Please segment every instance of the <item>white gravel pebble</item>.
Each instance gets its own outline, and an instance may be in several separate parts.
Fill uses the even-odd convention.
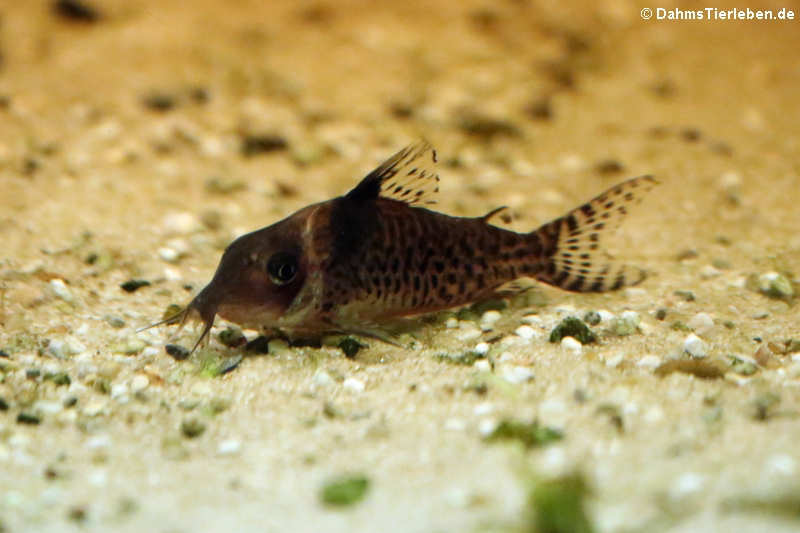
[[[354,393],[359,393],[365,391],[365,386],[364,382],[352,377],[346,378],[343,383],[343,388],[348,391]]]
[[[222,140],[216,136],[206,135],[201,138],[200,145],[200,150],[204,155],[216,158],[220,157],[224,154],[225,146]]]
[[[162,221],[162,226],[167,233],[172,234],[188,234],[202,229],[202,223],[196,216],[189,212],[174,212],[166,215]]]
[[[582,351],[582,345],[579,341],[572,337],[566,336],[561,341],[561,347],[566,350],[572,353],[576,354],[580,354]]]
[[[157,250],[157,252],[160,258],[164,261],[170,263],[176,263],[180,258],[180,254],[175,250],[171,248],[167,247],[162,247]]]
[[[683,345],[683,350],[695,358],[702,358],[707,355],[705,342],[693,333],[691,333],[685,338]]]
[[[701,491],[705,484],[705,479],[702,475],[692,472],[687,472],[680,475],[672,484],[669,490],[669,495],[672,500],[680,500],[694,495]]]
[[[740,174],[734,171],[727,171],[721,175],[718,181],[720,187],[725,189],[729,189],[739,187],[742,182],[742,178]]]
[[[444,496],[444,498],[448,505],[457,509],[464,509],[469,507],[475,495],[463,487],[454,487],[449,489],[448,489]]]
[[[626,299],[630,300],[633,299],[642,299],[647,298],[648,294],[646,290],[640,287],[629,287],[624,290]]]
[[[654,424],[659,423],[663,420],[664,416],[664,411],[658,406],[653,406],[646,411],[643,416],[643,420],[648,423]]]
[[[54,362],[48,362],[41,366],[42,373],[47,374],[55,374],[62,371],[62,369],[60,365]]]
[[[722,273],[720,270],[709,264],[704,266],[700,269],[699,274],[700,278],[704,280],[712,279],[718,277]]]
[[[608,310],[602,309],[598,311],[597,311],[600,316],[601,320],[601,323],[607,323],[611,321],[616,316]]]
[[[533,314],[522,316],[521,320],[523,323],[532,325],[534,326],[543,327],[544,323],[542,319],[539,315]]]
[[[192,395],[202,397],[207,397],[211,395],[213,390],[210,383],[206,381],[200,381],[191,386],[191,391]]]
[[[759,290],[766,295],[775,298],[791,298],[794,294],[794,290],[790,280],[777,272],[772,271],[763,274],[759,277],[758,282]]]
[[[482,329],[490,329],[502,316],[500,312],[496,310],[490,310],[483,313],[480,320],[480,324]]]
[[[115,399],[119,399],[125,396],[129,393],[129,388],[127,384],[123,383],[114,383],[111,387],[110,396]]]
[[[743,387],[749,384],[753,380],[749,377],[739,375],[732,372],[729,372],[724,375],[724,380],[730,382],[738,386]]]
[[[106,407],[106,400],[92,400],[83,408],[82,412],[87,416],[92,417],[97,416],[101,414],[105,411]]]
[[[488,353],[489,349],[489,344],[485,342],[480,342],[482,343],[478,343],[473,350],[479,354],[484,355]]]
[[[33,405],[33,410],[40,413],[44,415],[51,415],[59,413],[63,410],[63,405],[61,402],[44,400],[37,400]]]
[[[482,437],[486,437],[492,433],[496,429],[497,425],[497,421],[491,418],[487,418],[480,421],[478,425],[478,432]]]
[[[687,325],[697,334],[702,335],[706,333],[712,329],[714,325],[713,319],[709,314],[702,312],[696,314],[688,321]]]
[[[797,466],[795,459],[791,456],[787,454],[780,453],[768,457],[765,464],[764,471],[770,475],[780,475],[788,477],[794,476]]]
[[[631,322],[638,326],[641,320],[639,313],[635,311],[630,310],[626,310],[621,314],[621,318]]]
[[[318,369],[315,373],[312,378],[312,384],[317,387],[323,387],[331,385],[335,382],[328,372],[322,369]]]
[[[58,359],[65,359],[70,356],[78,354],[86,351],[86,347],[77,341],[72,342],[60,339],[51,339],[48,345],[47,350],[49,354]]]
[[[452,418],[446,420],[444,426],[445,430],[456,431],[463,431],[466,427],[466,423],[460,419]]]
[[[15,449],[24,449],[30,444],[31,440],[29,436],[22,433],[17,432],[12,434],[8,437],[6,441],[9,446]]]
[[[519,384],[524,383],[533,379],[534,375],[533,371],[528,367],[514,365],[505,367],[502,372],[502,377],[507,381],[514,384]]]
[[[613,354],[605,358],[604,362],[607,367],[614,368],[618,367],[624,360],[624,354],[618,353],[617,354]]]
[[[491,371],[491,365],[489,361],[485,359],[480,359],[475,361],[473,367],[476,371],[483,372],[487,372]]]
[[[70,303],[74,302],[74,297],[70,290],[62,279],[53,279],[49,281],[49,286],[54,295],[66,302]]]
[[[641,367],[649,369],[654,369],[661,365],[661,358],[654,354],[650,354],[642,357],[636,364]]]
[[[141,353],[142,356],[147,358],[151,358],[159,355],[161,352],[158,348],[150,346],[151,347],[146,347]]]
[[[539,469],[546,475],[553,476],[562,475],[569,467],[569,459],[563,447],[558,445],[552,445],[546,448],[539,461]]]
[[[189,243],[186,239],[182,238],[172,238],[166,242],[166,247],[174,250],[181,258],[189,253],[191,248]]]
[[[109,435],[105,434],[95,435],[86,440],[86,447],[91,450],[95,450],[110,447],[112,441]]]
[[[451,317],[446,320],[445,324],[446,328],[450,329],[458,327],[459,323],[458,319],[454,317]]]
[[[537,331],[528,325],[522,325],[515,329],[515,334],[521,338],[526,340],[530,340],[537,336]]]
[[[159,248],[158,252],[161,259],[167,262],[174,263],[176,262],[188,254],[190,250],[190,245],[184,238],[175,238],[169,240],[164,247]]]
[[[478,338],[482,333],[480,329],[473,324],[468,322],[460,323],[460,331],[456,335],[457,339],[465,342],[474,340]]]
[[[87,476],[87,480],[90,485],[94,487],[103,487],[107,485],[107,479],[108,477],[106,469],[92,469]]]
[[[241,441],[234,439],[228,439],[219,443],[217,450],[217,455],[235,455],[239,453],[241,449],[242,445]]]
[[[507,351],[503,351],[498,355],[496,360],[501,363],[515,360],[514,356],[511,352]]]
[[[473,411],[476,416],[482,416],[487,415],[493,412],[495,408],[493,404],[489,402],[482,402],[475,406]]]
[[[146,375],[140,374],[136,374],[131,381],[130,388],[133,393],[141,392],[149,386],[149,379]]]
[[[183,280],[183,273],[179,270],[175,268],[169,267],[165,267],[163,271],[165,279],[168,281],[179,281]]]

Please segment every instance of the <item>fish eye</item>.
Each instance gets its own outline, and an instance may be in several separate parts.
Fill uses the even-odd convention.
[[[297,258],[292,254],[284,252],[278,252],[271,257],[267,264],[267,271],[272,281],[277,285],[283,285],[292,281],[296,276],[298,269]]]

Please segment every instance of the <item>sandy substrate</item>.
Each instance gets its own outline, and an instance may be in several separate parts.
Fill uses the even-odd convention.
[[[586,510],[597,531],[797,531],[800,502],[800,350],[796,297],[800,267],[800,199],[799,22],[641,20],[639,3],[589,2],[562,9],[545,2],[206,2],[96,2],[100,18],[82,21],[54,14],[47,2],[6,2],[0,8],[0,348],[0,509],[1,531],[518,531],[528,527],[527,492],[533,481],[579,471],[591,488]],[[270,355],[247,354],[233,371],[215,376],[214,365],[244,352],[212,342],[211,349],[178,362],[163,351],[172,328],[134,331],[160,318],[169,304],[184,304],[210,279],[225,245],[236,235],[270,224],[306,205],[344,193],[383,158],[421,136],[436,144],[441,158],[442,193],[437,208],[449,214],[477,216],[500,204],[511,207],[510,229],[530,230],[629,176],[652,173],[663,182],[611,243],[612,253],[651,272],[644,285],[612,294],[578,296],[544,286],[493,315],[445,313],[416,323],[403,350],[373,340],[351,360],[335,347],[272,347]],[[562,439],[540,447],[487,443],[485,437],[501,420],[537,421],[564,434]],[[563,317],[601,310],[600,343],[569,347],[547,342],[550,331]],[[371,482],[364,500],[340,510],[320,503],[321,486],[340,473],[363,473]],[[488,356],[466,365],[443,361],[471,351],[487,342]],[[133,293],[119,287],[133,278],[151,282]],[[176,340],[185,346],[194,339],[191,327]]]

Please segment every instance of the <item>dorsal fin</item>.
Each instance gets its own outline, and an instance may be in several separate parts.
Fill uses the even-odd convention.
[[[434,196],[439,190],[439,177],[434,168],[436,161],[436,150],[426,141],[422,140],[404,148],[389,158],[371,172],[352,190],[347,195],[348,199],[361,200],[373,199],[380,196],[402,202],[411,205],[430,205],[435,203]]]

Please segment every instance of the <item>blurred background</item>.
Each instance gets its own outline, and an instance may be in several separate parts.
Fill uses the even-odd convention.
[[[460,214],[474,214],[499,203],[511,204],[525,229],[625,177],[650,172],[680,186],[667,209],[686,223],[708,215],[733,195],[746,204],[757,189],[759,204],[767,207],[785,198],[796,166],[781,155],[796,151],[794,96],[798,81],[796,22],[642,20],[639,3],[616,1],[564,5],[522,0],[495,2],[199,2],[12,2],[2,8],[0,89],[4,126],[0,135],[0,171],[8,192],[6,227],[21,209],[50,224],[67,217],[110,217],[131,231],[144,222],[140,210],[162,202],[192,209],[215,203],[204,185],[217,178],[246,185],[250,193],[235,198],[237,212],[221,212],[223,223],[246,224],[267,206],[282,215],[310,201],[340,194],[381,158],[421,136],[432,140],[445,164],[445,207]],[[728,221],[742,231],[764,230],[766,239],[780,223],[766,211],[758,221],[739,212]],[[758,157],[769,167],[753,172],[741,169],[740,162]],[[280,208],[262,201],[264,195],[280,195],[291,189]],[[778,10],[786,5],[766,2],[762,8]],[[136,210],[116,210],[121,199]],[[38,185],[45,183],[51,194],[44,198]],[[697,7],[670,3],[664,9]]]
[[[584,299],[552,292],[555,304],[633,309],[652,322],[648,336],[626,351],[664,355],[686,336],[648,318],[655,307],[701,310],[742,329],[716,328],[720,354],[738,350],[751,355],[753,339],[785,338],[797,331],[789,300],[762,302],[744,283],[752,272],[800,272],[800,4],[789,0],[758,2],[752,9],[794,9],[795,21],[644,20],[642,9],[701,9],[694,1],[38,0],[0,2],[0,532],[73,529],[75,522],[99,530],[516,531],[524,527],[526,497],[517,460],[520,455],[482,446],[477,421],[493,410],[531,417],[561,412],[569,437],[555,452],[530,452],[537,461],[585,465],[596,488],[592,515],[599,531],[789,530],[797,522],[716,515],[729,489],[772,485],[791,478],[800,457],[787,448],[798,431],[789,417],[773,426],[734,415],[726,426],[713,425],[724,390],[744,413],[764,390],[784,390],[784,406],[796,400],[798,368],[779,369],[749,384],[733,380],[655,379],[592,357],[570,360],[569,370],[542,340],[539,356],[554,362],[536,366],[537,379],[507,394],[490,388],[486,398],[464,386],[475,376],[469,367],[445,366],[414,354],[374,352],[355,362],[311,351],[276,358],[245,358],[242,369],[210,382],[163,354],[164,331],[136,337],[135,329],[160,318],[167,304],[182,304],[211,277],[222,249],[235,236],[268,225],[312,202],[343,194],[384,158],[417,139],[428,138],[438,148],[443,188],[437,209],[453,215],[476,216],[508,204],[512,218],[508,227],[526,232],[628,177],[654,173],[664,184],[626,225],[615,253],[652,271],[644,292]],[[315,490],[334,471],[366,468],[378,483],[369,499],[349,515],[320,509]],[[618,399],[628,434],[609,428],[595,404]],[[191,441],[180,421],[199,404],[206,435]],[[319,390],[341,390],[340,382],[352,373],[368,384],[364,396]],[[119,290],[120,283],[143,278],[153,285],[132,295]],[[39,405],[41,426],[26,425],[13,417]],[[328,368],[334,389],[318,389],[316,366]],[[73,381],[60,389],[41,376],[66,371]],[[581,403],[573,377],[596,394]],[[225,415],[217,415],[210,398],[224,397]],[[545,401],[560,397],[568,407],[560,411]],[[743,8],[726,1],[711,7]],[[529,355],[519,365],[540,364]]]

